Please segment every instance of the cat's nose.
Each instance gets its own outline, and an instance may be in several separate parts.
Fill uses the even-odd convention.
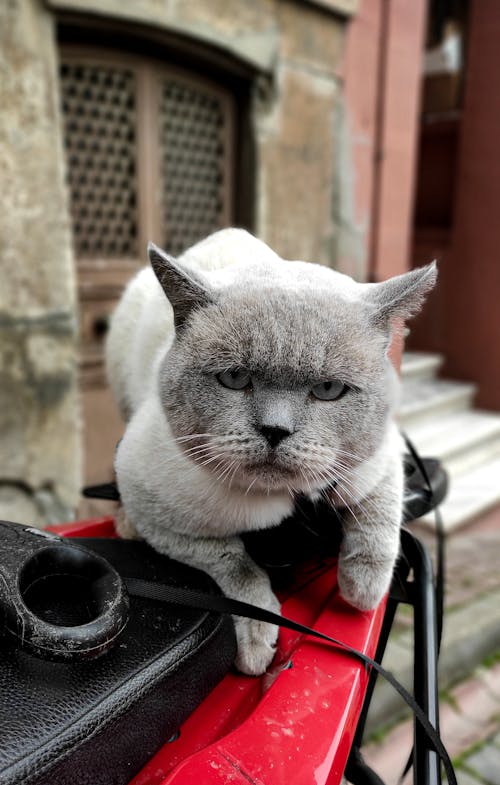
[[[276,426],[261,426],[260,431],[265,438],[273,450],[285,437],[291,435],[292,431],[282,427]]]

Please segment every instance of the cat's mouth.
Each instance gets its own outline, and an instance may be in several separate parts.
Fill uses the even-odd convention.
[[[257,463],[249,464],[245,467],[249,470],[257,473],[268,474],[269,473],[286,476],[293,476],[297,475],[297,471],[295,468],[281,464],[279,464],[275,461],[266,461],[268,460]]]
[[[245,464],[244,469],[244,473],[254,481],[254,488],[261,487],[288,488],[301,478],[299,468],[279,458],[275,455],[271,455],[258,461],[252,461]]]

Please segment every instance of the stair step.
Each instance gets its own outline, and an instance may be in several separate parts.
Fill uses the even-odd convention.
[[[500,503],[500,456],[488,462],[476,467],[468,473],[451,478],[449,492],[447,497],[441,506],[441,510],[445,531],[450,532],[464,525],[480,515],[488,511]],[[429,516],[425,516],[422,521],[432,527],[436,526],[432,512]]]
[[[500,455],[500,415],[476,410],[466,410],[423,423],[408,429],[408,435],[422,455],[436,457],[440,459],[451,476],[455,476],[471,469],[481,463]]]
[[[435,376],[443,363],[444,357],[439,354],[423,352],[404,352],[401,364],[401,377],[405,380],[427,379]]]
[[[428,422],[437,417],[447,416],[455,412],[467,409],[471,405],[476,389],[474,384],[434,379],[412,380],[403,380],[401,402],[397,417],[398,421],[402,427],[407,428]]]

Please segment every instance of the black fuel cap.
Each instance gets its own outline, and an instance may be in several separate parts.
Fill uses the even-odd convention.
[[[127,624],[129,607],[128,596],[120,575],[104,558],[65,538],[38,529],[0,520],[0,629],[16,637],[18,645],[37,656],[56,661],[83,660],[98,657],[114,645]]]

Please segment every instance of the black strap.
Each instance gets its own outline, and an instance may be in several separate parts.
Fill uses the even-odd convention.
[[[214,596],[187,589],[134,578],[125,578],[126,585],[130,595],[172,604],[225,614],[241,616],[276,625],[329,642],[364,664],[373,668],[389,682],[408,705],[422,726],[432,747],[436,752],[444,765],[449,785],[458,785],[451,761],[438,733],[422,709],[406,689],[397,681],[393,675],[370,657],[342,642],[290,619],[250,604],[221,596]]]
[[[117,485],[115,481],[109,481],[111,482],[85,487],[82,491],[82,495],[87,498],[92,498],[113,501],[120,501],[120,494]]]

